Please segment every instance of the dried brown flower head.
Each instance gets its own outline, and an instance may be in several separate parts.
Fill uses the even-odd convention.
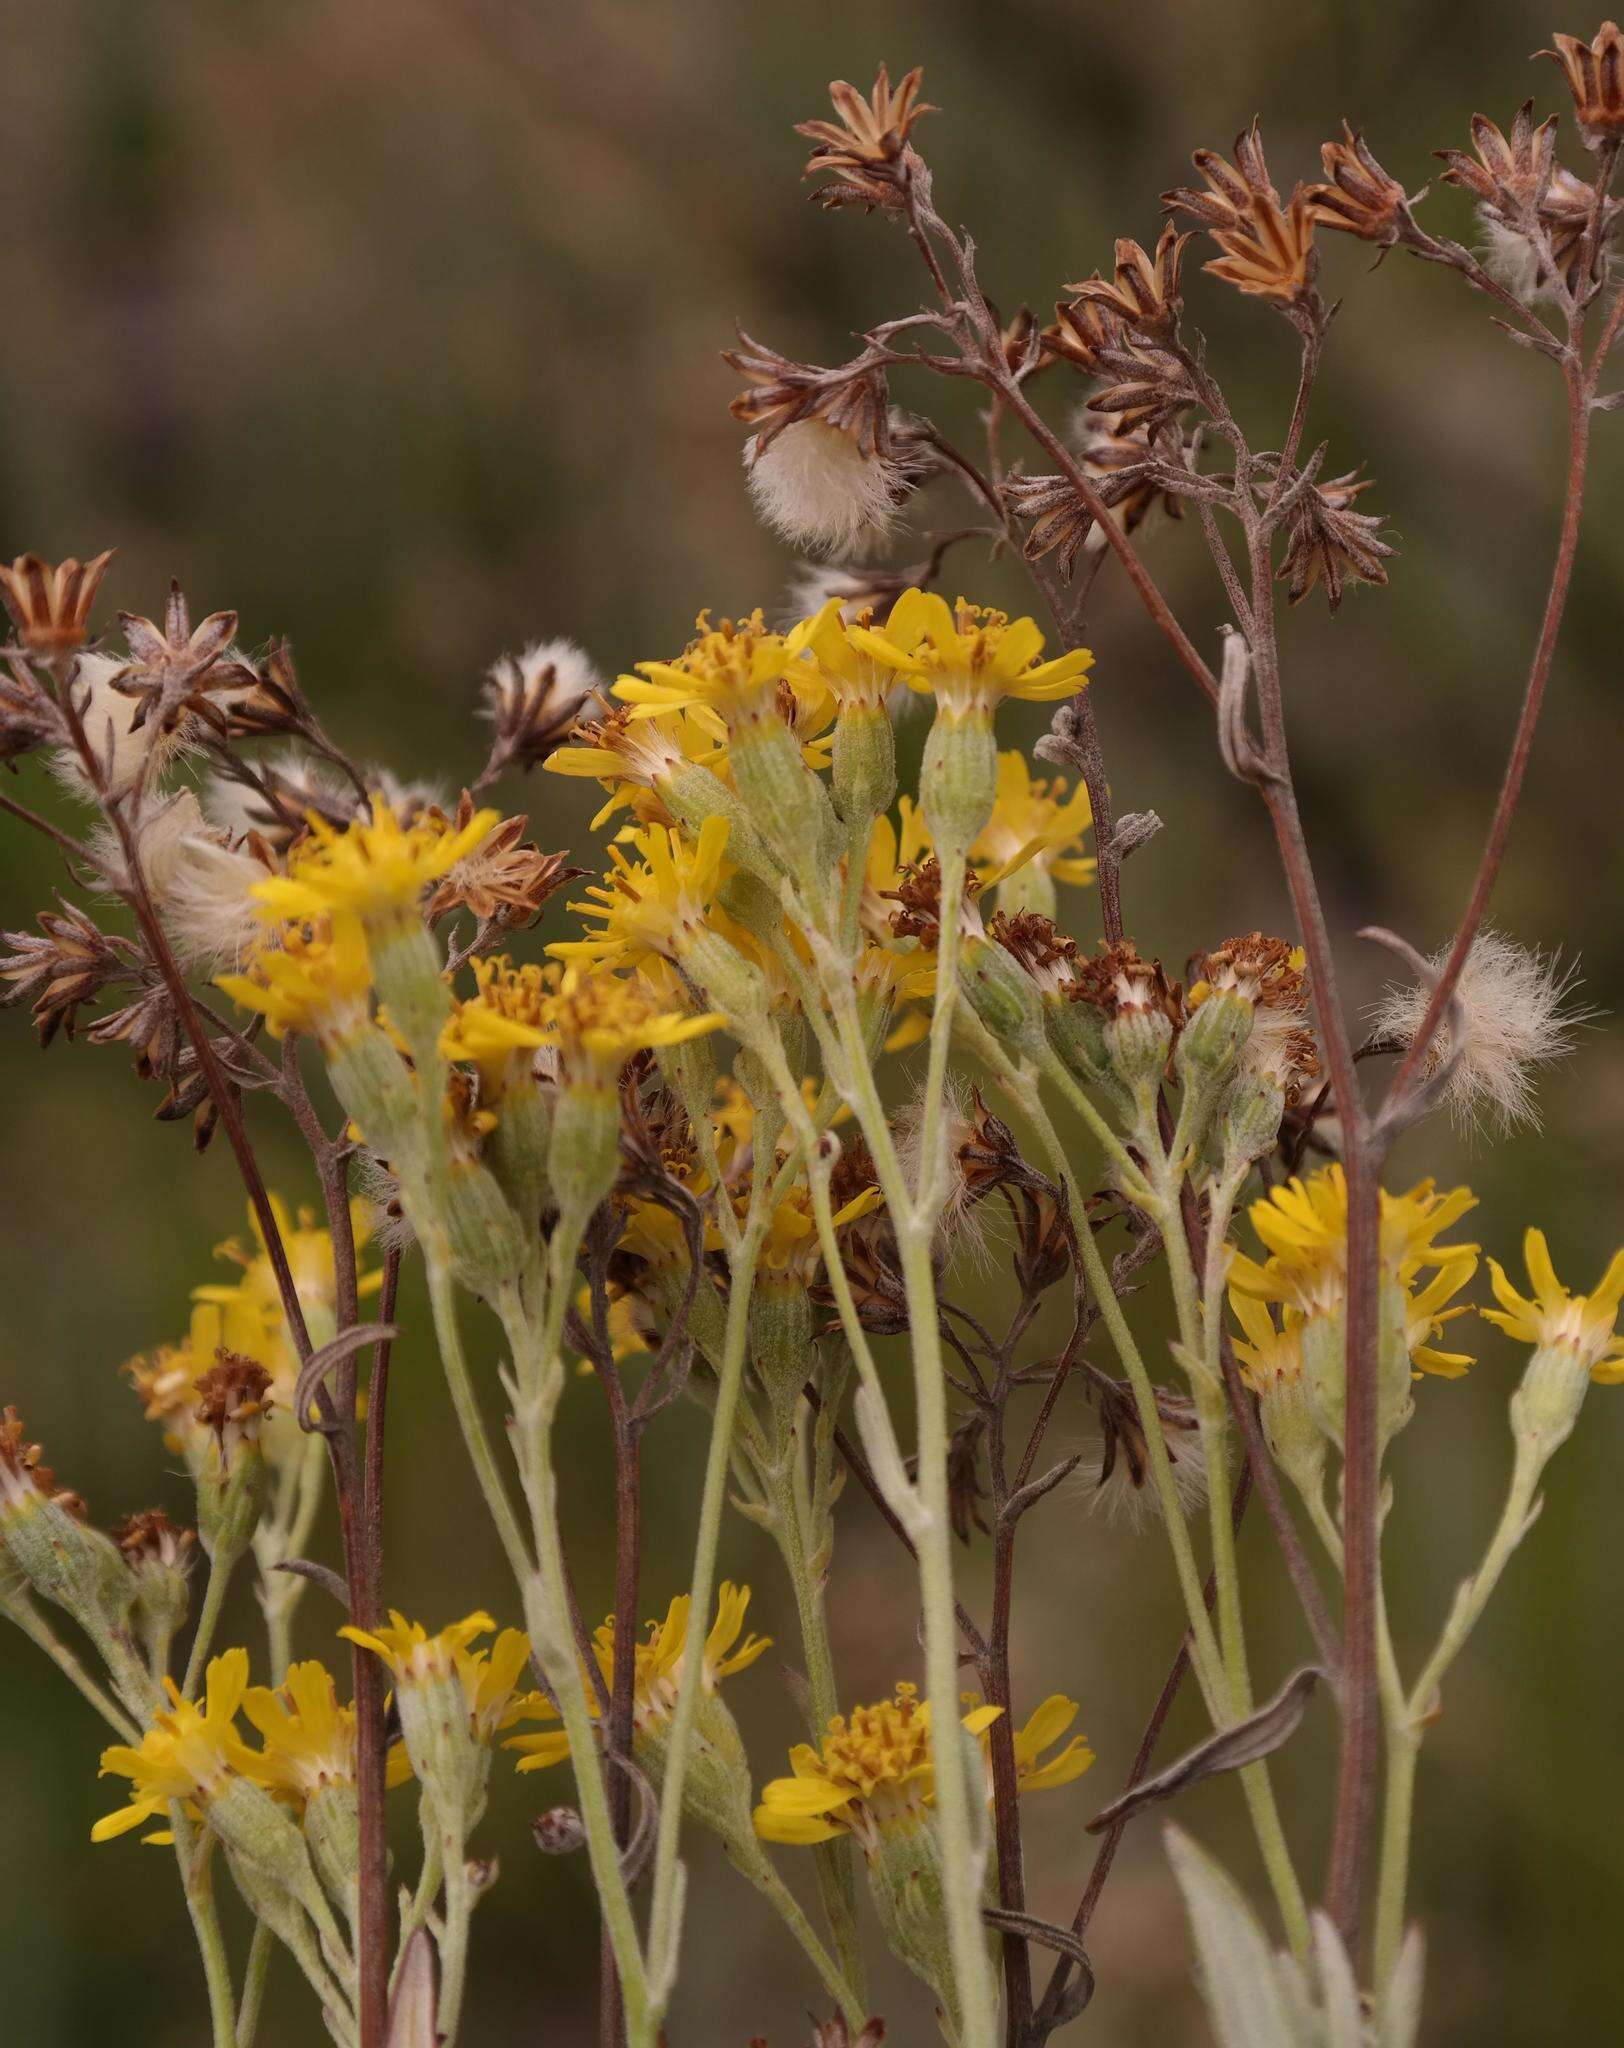
[[[137,614],[118,614],[132,660],[112,681],[112,687],[138,704],[131,730],[151,724],[157,733],[173,734],[189,716],[199,715],[225,732],[230,724],[209,698],[229,690],[254,690],[260,679],[245,662],[224,659],[237,628],[237,614],[231,610],[212,613],[193,630],[186,598],[176,581],[171,583],[162,627]]]
[[[829,90],[836,120],[815,119],[796,125],[796,132],[814,142],[805,175],[831,174],[836,182],[822,187],[813,195],[824,207],[857,204],[869,207],[900,207],[907,177],[906,150],[912,128],[924,114],[938,110],[918,98],[923,72],[918,66],[906,74],[893,91],[886,66],[881,64],[868,99],[847,81],[832,81]]]
[[[240,1446],[257,1440],[260,1422],[271,1405],[268,1396],[272,1382],[270,1373],[253,1358],[221,1348],[216,1353],[216,1363],[197,1378],[194,1385],[196,1422],[213,1433],[218,1443],[222,1464],[230,1467]]]
[[[486,784],[511,766],[529,772],[569,739],[582,710],[600,680],[587,655],[571,641],[557,640],[528,647],[521,656],[503,655],[490,669],[484,690],[483,709],[495,727],[491,756],[481,779]]]
[[[152,1563],[170,1569],[189,1567],[197,1539],[193,1530],[176,1525],[162,1508],[133,1513],[112,1530],[113,1538],[131,1567]]]
[[[1096,305],[1136,334],[1151,341],[1166,341],[1175,333],[1182,304],[1178,285],[1183,252],[1194,231],[1179,233],[1170,222],[1163,228],[1153,259],[1138,242],[1119,237],[1115,250],[1115,283],[1104,280],[1097,273],[1089,279],[1066,287],[1080,303]]]
[[[471,854],[454,866],[429,897],[424,911],[431,924],[455,908],[466,908],[482,925],[504,931],[517,930],[535,921],[549,896],[585,871],[568,866],[564,853],[546,853],[523,837],[528,820],[524,813],[506,817]],[[460,831],[472,820],[476,807],[470,793],[464,789],[449,827]]]
[[[53,566],[32,552],[20,556],[8,567],[0,563],[0,597],[15,624],[19,641],[29,651],[49,658],[67,653],[85,644],[90,607],[116,551],[109,549],[85,564],[71,557]]]
[[[785,428],[815,418],[851,437],[866,460],[885,459],[888,455],[888,393],[884,373],[874,364],[845,365],[830,369],[796,363],[740,331],[741,349],[723,351],[723,360],[745,378],[748,387],[730,402],[732,416],[755,429],[755,452],[764,452]]]
[[[1282,307],[1304,307],[1312,300],[1317,258],[1313,247],[1314,221],[1301,183],[1284,203],[1269,177],[1257,120],[1236,138],[1234,166],[1215,151],[1204,149],[1194,152],[1192,162],[1209,189],[1178,188],[1162,195],[1167,209],[1186,211],[1207,227],[1223,254],[1203,267],[1247,295],[1263,297]]]
[[[1255,932],[1227,940],[1212,950],[1193,956],[1185,971],[1192,984],[1190,995],[1192,1006],[1199,1001],[1204,985],[1215,990],[1232,990],[1257,1006],[1301,1010],[1307,999],[1307,981],[1300,950],[1285,940]]]
[[[15,949],[0,959],[0,979],[11,985],[0,997],[4,1004],[30,1003],[42,1050],[62,1029],[70,1040],[74,1037],[78,1009],[130,974],[134,951],[129,941],[104,934],[85,913],[63,899],[61,911],[38,914],[39,935],[21,931],[0,933],[0,944]]]
[[[1346,577],[1381,587],[1389,581],[1384,561],[1397,553],[1394,547],[1380,538],[1381,518],[1353,510],[1356,498],[1374,482],[1354,471],[1320,484],[1311,483],[1297,492],[1287,518],[1287,546],[1276,576],[1289,580],[1288,599],[1295,606],[1318,584],[1323,584],[1331,613],[1339,609]]]
[[[1555,47],[1535,54],[1552,58],[1561,68],[1573,100],[1576,117],[1588,146],[1595,149],[1605,144],[1616,144],[1624,134],[1624,35],[1615,21],[1605,21],[1590,44],[1572,35],[1557,33],[1553,38]]]
[[[1127,939],[1111,944],[1103,943],[1099,954],[1076,961],[1066,991],[1069,1000],[1087,1003],[1109,1018],[1128,1010],[1161,1010],[1176,1027],[1182,1022],[1183,1008],[1180,985],[1169,981],[1159,960],[1144,961],[1133,941]]]
[[[1402,186],[1389,175],[1372,155],[1362,136],[1344,120],[1342,141],[1326,141],[1320,149],[1327,182],[1308,186],[1304,194],[1312,220],[1388,248],[1397,240],[1410,202]]]
[[[1060,931],[1049,918],[1035,911],[1021,911],[1011,914],[1001,910],[994,913],[987,926],[987,937],[1006,951],[1042,988],[1058,987],[1068,978],[1077,953],[1076,941]]]
[[[933,855],[920,863],[907,865],[901,870],[898,888],[881,894],[899,905],[889,918],[894,936],[916,938],[928,949],[939,945],[942,874],[939,860]],[[962,902],[972,903],[982,887],[973,873],[966,873]]]
[[[1454,148],[1434,152],[1445,163],[1444,181],[1466,191],[1501,224],[1517,232],[1527,228],[1545,195],[1555,164],[1556,116],[1535,125],[1531,97],[1519,107],[1508,136],[1484,115],[1474,113],[1469,127],[1476,158]]]
[[[24,1506],[34,1496],[52,1498],[56,1491],[54,1474],[42,1461],[42,1447],[37,1443],[27,1443],[19,1411],[9,1404],[0,1415],[0,1506],[13,1507]]]
[[[20,663],[14,674],[0,674],[0,765],[8,764],[48,745],[61,745],[67,737],[60,712],[50,698],[34,684]]]

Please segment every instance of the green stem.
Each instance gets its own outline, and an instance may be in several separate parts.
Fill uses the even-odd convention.
[[[237,1553],[228,1557],[218,1551],[211,1560],[204,1600],[199,1617],[182,1686],[182,1696],[189,1700],[194,1697],[217,1626],[224,1599],[237,1559]]]
[[[444,2048],[454,2048],[461,2015],[471,1918],[476,1896],[467,1876],[466,1847],[456,1830],[441,1826],[439,1842],[444,1878],[446,1907],[439,1950],[440,1984],[436,2017],[438,2036]]]
[[[272,1931],[266,1922],[257,1921],[251,1942],[236,2025],[236,2048],[251,2048],[257,2031],[274,1940]]]
[[[678,1862],[683,1788],[700,1688],[703,1659],[698,1653],[711,1604],[731,1448],[747,1356],[750,1307],[756,1266],[768,1219],[762,1204],[754,1201],[736,1254],[730,1261],[730,1280],[723,1354],[706,1465],[690,1587],[690,1626],[696,1635],[684,1660],[668,1741],[650,1909],[648,1951],[656,2010],[663,2010],[674,1977],[682,1910],[681,1870]]]
[[[765,1855],[756,1860],[735,1865],[773,1906],[815,1970],[826,1991],[836,2000],[854,2041],[867,2020],[865,2002],[844,1971],[819,1940],[801,1906]]]
[[[476,1395],[461,1338],[453,1282],[443,1261],[430,1255],[426,1263],[436,1338],[454,1409],[479,1485],[516,1581],[522,1588],[533,1575],[533,1567]]]
[[[272,1683],[279,1681],[291,1660],[292,1619],[307,1582],[298,1574],[276,1570],[275,1566],[291,1558],[302,1558],[306,1553],[322,1501],[323,1481],[328,1461],[322,1438],[313,1434],[305,1443],[297,1472],[293,1514],[285,1532],[279,1532],[274,1556],[267,1554],[261,1561],[261,1596],[266,1622]]]
[[[235,1993],[214,1901],[210,1856],[206,1849],[200,1856],[198,1843],[181,1801],[172,1802],[168,1810],[184,1895],[204,1969],[211,2019],[213,2048],[238,2048]]]
[[[425,1923],[434,1900],[438,1894],[443,1876],[443,1866],[438,1832],[428,1824],[428,1815],[420,1810],[422,1820],[423,1858],[418,1882],[410,1902],[402,1915],[392,1976],[399,1968],[413,1934]]]
[[[25,1598],[4,1611],[51,1660],[124,1742],[137,1746],[141,1740],[141,1728],[114,1701],[86,1670],[71,1648],[59,1639],[46,1620]]]

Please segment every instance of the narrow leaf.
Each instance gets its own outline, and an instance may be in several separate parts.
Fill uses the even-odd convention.
[[[1208,2013],[1219,2048],[1302,2048],[1276,1979],[1274,1954],[1250,1906],[1222,1868],[1188,1836],[1171,1824],[1165,1832],[1168,1851],[1189,1915]]]

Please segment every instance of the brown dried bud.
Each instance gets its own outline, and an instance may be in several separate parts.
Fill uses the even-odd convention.
[[[0,1415],[0,1508],[25,1506],[35,1496],[48,1499],[54,1497],[57,1491],[54,1474],[42,1461],[42,1447],[37,1443],[26,1442],[19,1411],[9,1404]]]
[[[195,1420],[216,1435],[222,1468],[230,1470],[240,1448],[257,1442],[261,1420],[270,1407],[269,1394],[271,1375],[254,1359],[222,1348],[216,1351],[216,1363],[195,1380]]]
[[[505,818],[472,853],[453,867],[427,901],[426,914],[431,924],[455,908],[464,907],[484,926],[503,931],[518,930],[534,922],[549,896],[586,871],[568,866],[564,853],[544,853],[536,844],[523,841],[528,816],[520,814]],[[454,830],[467,826],[476,810],[470,793],[464,790],[450,824]],[[443,817],[443,813],[432,809],[430,816]]]
[[[113,1538],[133,1569],[149,1563],[168,1569],[188,1570],[197,1539],[194,1531],[175,1524],[162,1508],[133,1513],[112,1530]]]
[[[0,675],[0,765],[8,764],[46,746],[62,744],[68,735],[56,704],[35,686],[19,663],[16,674]]]
[[[171,734],[191,715],[201,716],[223,733],[231,729],[229,720],[208,700],[219,691],[253,689],[259,678],[246,662],[223,660],[238,626],[235,611],[216,612],[192,629],[188,604],[177,582],[171,582],[162,629],[150,619],[126,612],[119,615],[133,663],[112,679],[113,688],[138,702],[132,731],[151,723],[157,733]]]
[[[813,196],[824,206],[854,205],[900,207],[907,177],[906,149],[913,126],[924,114],[938,110],[918,99],[923,69],[911,69],[893,92],[886,66],[882,63],[867,101],[848,81],[832,81],[829,90],[836,120],[815,119],[796,125],[796,132],[815,143],[804,175],[831,174],[837,182],[821,187]]]
[[[0,597],[15,624],[19,641],[29,651],[49,658],[71,652],[85,643],[90,607],[116,551],[109,549],[85,564],[71,557],[53,567],[33,552],[20,556],[8,567],[0,563]]]
[[[527,771],[543,762],[569,738],[599,679],[588,657],[570,641],[554,641],[529,646],[520,657],[504,655],[490,669],[485,687],[483,710],[496,727],[493,748],[482,781],[489,781],[511,766]]]
[[[1276,577],[1289,580],[1288,599],[1295,606],[1318,584],[1323,583],[1330,611],[1334,614],[1342,600],[1345,576],[1380,587],[1389,581],[1384,562],[1398,551],[1379,537],[1381,518],[1352,510],[1356,497],[1374,483],[1354,471],[1321,484],[1310,484],[1297,493],[1288,515],[1288,543]]]
[[[544,1855],[557,1856],[573,1854],[584,1846],[586,1837],[584,1825],[577,1810],[566,1805],[547,1810],[532,1821],[532,1833],[537,1847]]]
[[[989,1489],[982,1482],[982,1468],[985,1449],[985,1420],[979,1413],[971,1413],[958,1423],[949,1440],[946,1464],[950,1526],[959,1542],[968,1546],[973,1529],[986,1536],[992,1532],[981,1511],[980,1502],[988,1497]]]
[[[1607,20],[1590,43],[1568,34],[1555,34],[1554,47],[1534,54],[1552,58],[1561,68],[1573,100],[1576,116],[1587,145],[1593,149],[1624,136],[1624,35],[1615,22]]]
[[[1479,113],[1472,116],[1470,128],[1476,159],[1455,148],[1433,152],[1445,163],[1444,181],[1466,191],[1507,227],[1522,227],[1542,200],[1554,169],[1557,119],[1554,115],[1535,126],[1531,97],[1519,107],[1508,138],[1495,123]]]
[[[1041,988],[1047,991],[1057,989],[1069,978],[1077,952],[1076,942],[1057,928],[1049,918],[1035,911],[1021,911],[1012,915],[1000,910],[988,921],[987,936],[1006,951]]]
[[[1321,144],[1322,163],[1328,183],[1307,186],[1305,194],[1312,219],[1333,228],[1388,247],[1397,240],[1409,202],[1403,187],[1392,179],[1372,155],[1362,136],[1343,121],[1344,140]]]
[[[1162,195],[1165,207],[1189,213],[1207,227],[1223,254],[1203,268],[1249,295],[1263,297],[1282,307],[1305,307],[1312,299],[1317,260],[1313,247],[1314,222],[1301,184],[1284,203],[1270,180],[1261,142],[1258,121],[1236,138],[1234,166],[1213,150],[1196,150],[1191,162],[1207,183],[1206,192],[1181,187]]]
[[[1177,1029],[1184,1015],[1180,985],[1168,980],[1159,960],[1144,961],[1131,939],[1112,944],[1103,944],[1099,954],[1076,962],[1065,992],[1069,1000],[1086,1003],[1110,1019],[1131,1010],[1162,1011]]]
[[[1185,972],[1192,983],[1191,1005],[1199,1000],[1204,987],[1235,992],[1252,1005],[1276,1009],[1302,1010],[1307,1000],[1308,986],[1300,949],[1283,939],[1256,932],[1227,940],[1218,947],[1192,957]]]
[[[891,929],[896,936],[916,938],[928,949],[939,946],[942,875],[939,859],[934,854],[921,863],[907,865],[901,870],[897,889],[880,893],[900,906],[891,915]],[[962,902],[973,903],[982,886],[974,874],[966,872]]]
[[[61,912],[41,912],[38,917],[41,936],[25,932],[0,933],[0,945],[16,949],[0,959],[0,979],[11,984],[0,998],[6,1004],[30,1002],[42,1049],[62,1030],[71,1041],[75,1033],[78,1009],[115,983],[129,978],[134,951],[129,941],[104,935],[85,913],[63,900]]]
[[[1141,337],[1154,341],[1169,341],[1175,334],[1182,305],[1179,289],[1179,276],[1183,252],[1194,231],[1180,233],[1168,222],[1159,239],[1153,260],[1136,240],[1118,238],[1115,251],[1115,284],[1107,282],[1097,274],[1084,282],[1066,286],[1080,302],[1096,305]]]
[[[883,371],[874,364],[845,365],[831,369],[796,363],[740,332],[742,349],[723,351],[723,360],[745,378],[749,387],[731,401],[732,416],[755,429],[755,451],[759,456],[787,426],[815,418],[850,436],[866,461],[888,459],[888,390]]]

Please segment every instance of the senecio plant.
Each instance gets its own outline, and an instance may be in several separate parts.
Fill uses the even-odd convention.
[[[479,1847],[486,1803],[554,1785],[537,1844],[589,1858],[605,1939],[600,2040],[654,2048],[674,2007],[684,1947],[684,1828],[710,1830],[800,1952],[825,2048],[882,2038],[865,1989],[864,1928],[874,1926],[924,1987],[900,2038],[1030,2048],[1087,2015],[1090,1921],[1125,1826],[1213,1772],[1236,1774],[1269,1903],[1260,1916],[1204,1850],[1169,1828],[1215,2031],[1227,2048],[1406,2046],[1419,2032],[1423,1955],[1405,1891],[1417,1757],[1455,1660],[1538,1512],[1545,1466],[1576,1426],[1591,1382],[1624,1379],[1624,1252],[1580,1295],[1530,1228],[1523,1281],[1460,1237],[1469,1191],[1382,1183],[1389,1148],[1441,1109],[1504,1128],[1530,1113],[1530,1071],[1569,1046],[1568,978],[1484,924],[1530,755],[1569,587],[1600,380],[1624,312],[1608,268],[1624,107],[1624,33],[1555,40],[1589,175],[1557,162],[1557,118],[1476,119],[1442,175],[1477,207],[1478,249],[1439,233],[1353,130],[1323,146],[1325,181],[1279,194],[1255,122],[1227,158],[1202,149],[1153,251],[1121,239],[1112,271],[1066,287],[1053,323],[1000,319],[915,147],[921,76],[833,87],[834,119],[806,123],[824,204],[870,211],[911,240],[931,303],[878,325],[837,369],[740,347],[748,484],[767,520],[812,553],[788,620],[702,614],[686,647],[604,683],[568,642],[499,661],[485,689],[490,755],[450,805],[354,763],[319,722],[283,644],[244,653],[234,613],[121,616],[118,652],[89,632],[108,557],[0,570],[14,627],[0,698],[4,758],[42,764],[91,821],[73,830],[6,793],[4,811],[57,844],[74,892],[9,941],[0,972],[41,1033],[127,1045],[201,1144],[222,1132],[244,1179],[253,1234],[195,1294],[187,1334],[126,1369],[194,1489],[187,1528],[156,1508],[103,1535],[8,1412],[0,1441],[0,1602],[108,1724],[106,1840],[136,1829],[173,1849],[220,2048],[250,2048],[269,1967],[288,1950],[336,2043],[417,2048],[458,2038],[476,1905],[498,1875]],[[1567,395],[1567,483],[1554,570],[1476,880],[1451,941],[1431,957],[1381,930],[1400,977],[1366,1026],[1348,1016],[1291,778],[1276,601],[1386,583],[1391,554],[1357,469],[1336,476],[1308,426],[1334,311],[1319,287],[1322,229],[1447,272]],[[1088,1493],[1152,1506],[1189,1626],[1073,1912],[1026,1896],[1021,1799],[1068,1796],[1093,1758],[1074,1722],[1100,1664],[1051,1644],[1047,1697],[1011,1694],[1015,1552],[1023,1518],[1082,1512],[1049,1433],[1093,1413]],[[1218,760],[1268,811],[1296,930],[1202,940],[1180,985],[1129,936],[1122,865],[1157,820],[1114,813],[1092,702],[1117,681],[1080,640],[1095,582],[1119,568],[1215,723]],[[1413,1402],[1468,1370],[1471,1315],[1518,1346],[1506,1507],[1419,1670],[1401,1670],[1388,1629],[1379,1539]],[[388,1608],[383,1478],[397,1285],[422,1260],[441,1370],[511,1576],[511,1627],[480,1611],[436,1628]],[[899,1677],[889,1698],[853,1704],[839,1680],[825,1607],[845,1480],[917,1562],[918,1609],[890,1617]],[[1193,235],[1217,244],[1206,272],[1296,334],[1301,378],[1267,449],[1234,416],[1183,305]],[[555,1431],[567,1404],[605,1402],[613,1441],[614,1613],[588,1629],[558,1518]],[[660,1538],[687,1576],[646,1633],[640,1473],[675,1402],[710,1418],[696,1527]],[[1341,1718],[1329,1872],[1301,1870],[1269,1774],[1318,1686]],[[1302,1667],[1264,1678],[1249,1663],[1234,1527],[1256,1493],[1302,1608]],[[589,877],[485,797],[532,767],[601,784],[607,858]],[[1179,625],[1140,552],[1162,511],[1205,541],[1233,616],[1214,667]],[[763,1652],[762,1611],[791,1653],[805,1737],[781,1760],[748,1757],[726,1697]],[[939,589],[950,552],[974,540],[1027,561],[1049,620],[1008,616]],[[280,1112],[308,1142],[319,1207],[290,1211],[261,1178],[251,1127]],[[985,441],[965,448],[890,392],[897,371],[978,384]],[[784,1569],[765,1600],[723,1577],[731,1512],[768,1532]],[[1010,1285],[959,1300],[977,1220],[1001,1211]],[[1157,1735],[1187,1673],[1213,1732],[1152,1776]],[[996,731],[1005,698],[1056,706],[1038,774]],[[256,1583],[265,1640],[219,1648],[223,1596],[239,1575]],[[955,1542],[991,1541],[990,1617],[955,1592]],[[516,957],[549,896],[574,881],[571,935]],[[928,716],[916,789],[899,793],[897,731],[917,706]],[[421,1846],[389,1867],[389,1789],[415,1802]],[[229,1954],[216,1909],[227,1882],[253,1916],[246,1956]],[[334,1566],[306,1556],[329,1483],[343,1542]],[[969,522],[931,523],[955,491]]]

